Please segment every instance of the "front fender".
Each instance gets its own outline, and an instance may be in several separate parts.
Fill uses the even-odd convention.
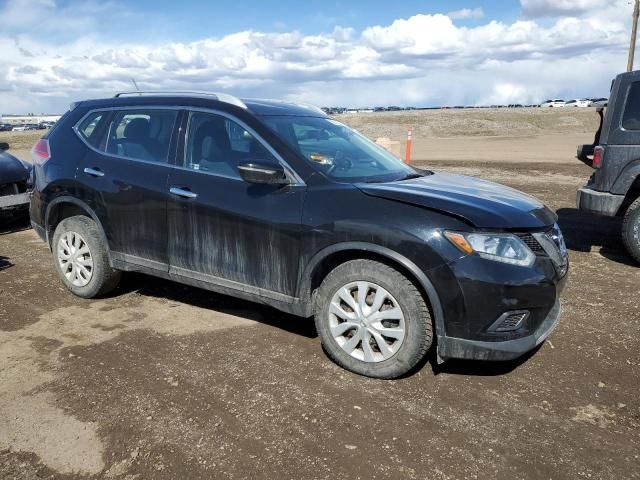
[[[426,274],[412,261],[401,254],[386,247],[366,242],[343,242],[331,245],[319,251],[312,257],[303,271],[298,289],[298,297],[303,298],[311,296],[311,279],[316,268],[320,265],[322,261],[334,254],[339,252],[352,251],[368,252],[373,253],[388,259],[393,263],[400,265],[409,272],[420,285],[426,293],[432,312],[437,335],[440,336],[445,334],[443,309],[437,292],[433,284]]]

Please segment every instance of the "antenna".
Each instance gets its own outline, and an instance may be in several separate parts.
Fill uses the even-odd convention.
[[[140,92],[140,90],[134,78],[131,78],[132,84],[133,82],[134,87],[137,92]]]

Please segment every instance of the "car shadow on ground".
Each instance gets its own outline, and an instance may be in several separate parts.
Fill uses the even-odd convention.
[[[539,351],[544,342],[538,346],[517,359],[509,361],[493,361],[471,360],[450,359],[441,364],[438,364],[433,350],[429,358],[432,370],[435,375],[444,374],[449,374],[469,376],[498,376],[505,375],[512,372],[525,363]]]
[[[572,208],[563,208],[556,211],[559,225],[563,233],[568,249],[580,252],[591,252],[594,247],[598,250],[601,255],[613,261],[626,265],[636,265],[625,249],[621,236],[622,219],[618,217],[603,217],[594,215]]]
[[[133,291],[142,295],[179,302],[201,308],[212,310],[245,318],[292,333],[309,338],[314,338],[318,336],[312,318],[303,318],[282,312],[272,307],[199,288],[181,284],[168,280],[136,273],[129,272],[123,276],[123,280],[117,290],[113,292],[114,296]]]
[[[313,318],[303,318],[282,312],[268,306],[222,294],[138,273],[129,272],[124,276],[120,286],[109,296],[117,296],[124,293],[135,292],[141,295],[183,303],[197,307],[234,315],[256,321],[262,324],[311,339],[318,337]],[[539,350],[539,346],[516,360],[499,362],[462,360],[448,360],[441,364],[436,363],[435,344],[429,354],[405,378],[412,376],[430,364],[434,375],[445,374],[483,376],[498,376],[508,374],[526,362]]]
[[[13,266],[14,265],[10,260],[9,258],[4,256],[0,255],[0,272],[9,268]]]
[[[4,214],[0,213],[0,235],[8,234],[30,229],[31,227],[28,213],[22,214]]]

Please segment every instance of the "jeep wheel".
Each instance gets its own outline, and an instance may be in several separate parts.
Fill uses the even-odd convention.
[[[105,294],[114,289],[120,280],[121,272],[113,269],[109,266],[107,248],[95,222],[86,216],[73,216],[65,219],[59,223],[54,233],[52,246],[55,266],[65,286],[77,296],[85,298],[91,298]]]
[[[408,373],[423,360],[432,343],[432,322],[425,300],[414,284],[402,274],[387,265],[369,260],[353,260],[340,265],[328,274],[319,289],[316,299],[315,323],[323,346],[330,358],[343,367],[356,373],[371,377],[387,379],[399,377]]]
[[[640,262],[640,198],[638,198],[630,205],[624,217],[622,229],[623,242],[631,255],[637,262]]]

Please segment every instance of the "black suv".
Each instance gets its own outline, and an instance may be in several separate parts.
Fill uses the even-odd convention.
[[[577,202],[578,209],[604,216],[623,216],[622,236],[625,246],[636,261],[640,262],[640,71],[619,74],[612,82],[609,103],[604,116],[600,108],[600,125],[592,145],[579,145],[577,157],[588,165],[594,168],[594,172],[586,185],[578,191]]]
[[[317,330],[328,355],[343,367],[368,376],[386,378],[400,377],[419,365],[436,339],[438,360],[453,358],[500,360],[516,358],[542,342],[552,332],[560,315],[559,297],[568,269],[567,253],[554,213],[535,199],[507,187],[467,177],[410,168],[371,141],[312,106],[277,101],[243,100],[224,94],[138,93],[76,103],[34,147],[35,185],[31,206],[32,225],[53,251],[55,267],[66,286],[79,297],[102,296],[116,286],[122,271],[137,271],[259,302],[304,317],[315,316]]]

